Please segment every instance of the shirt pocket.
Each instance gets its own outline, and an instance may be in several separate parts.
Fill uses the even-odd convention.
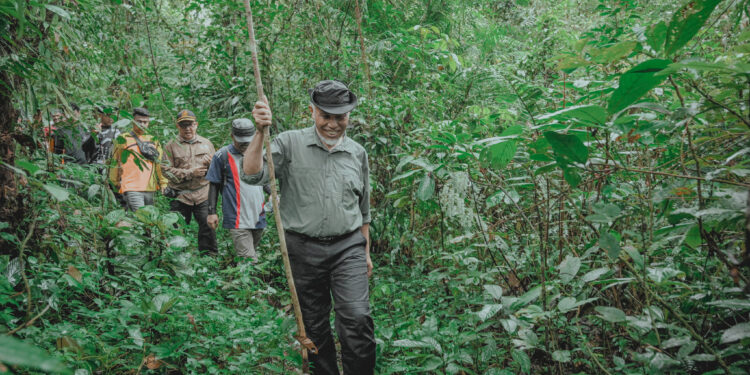
[[[208,167],[210,163],[211,159],[211,155],[209,155],[208,151],[200,151],[194,155],[194,167],[204,167],[202,166]]]
[[[341,179],[339,184],[338,182],[339,189],[337,189],[341,199],[341,201],[345,210],[353,209],[359,206],[359,201],[362,196],[363,190],[363,184],[358,174],[353,171],[345,170],[341,174]]]

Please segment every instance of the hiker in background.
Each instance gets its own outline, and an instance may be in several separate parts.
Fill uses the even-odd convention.
[[[283,132],[272,141],[271,148],[275,170],[281,186],[281,199],[279,207],[285,229],[289,258],[307,334],[318,348],[318,354],[311,354],[310,359],[314,374],[338,375],[336,347],[329,322],[332,295],[336,314],[335,324],[341,347],[341,355],[344,374],[368,375],[374,373],[376,350],[373,321],[369,302],[368,275],[373,270],[369,252],[370,194],[368,158],[364,148],[346,135],[350,112],[357,106],[357,97],[342,82],[327,80],[318,83],[310,92],[310,108],[314,125],[308,128]],[[253,115],[258,130],[244,155],[241,178],[248,183],[258,185],[266,184],[269,180],[268,165],[263,156],[264,128],[272,124],[272,114],[265,97],[254,104]]]
[[[80,164],[87,164],[86,154],[84,150],[84,144],[89,141],[90,135],[80,124],[80,109],[77,104],[71,102],[70,107],[71,114],[67,114],[60,109],[53,111],[53,121],[56,128],[52,135],[54,144],[53,149],[54,153],[63,155],[63,160],[68,160]]]
[[[120,136],[124,138],[124,143],[116,142],[113,150],[111,166],[109,173],[110,181],[118,192],[123,194],[127,209],[134,211],[145,205],[153,205],[155,192],[162,190],[167,187],[168,180],[163,176],[160,162],[163,156],[163,151],[159,143],[152,136],[145,133],[150,123],[150,118],[148,110],[144,108],[134,108],[133,113],[133,130]],[[122,162],[123,152],[128,152],[126,162]]]
[[[165,172],[170,180],[169,187],[171,191],[171,196],[177,198],[170,202],[171,210],[182,213],[187,224],[191,223],[191,218],[195,217],[199,228],[198,235],[198,244],[199,250],[208,252],[213,255],[218,255],[215,230],[206,223],[209,212],[208,196],[209,192],[209,182],[205,178],[210,163],[215,151],[213,144],[207,139],[196,134],[198,123],[194,112],[187,110],[181,110],[177,116],[177,122],[178,136],[167,144],[165,149],[168,162],[165,166]]]
[[[240,180],[239,172],[243,155],[255,133],[255,127],[250,119],[240,118],[231,122],[231,136],[232,142],[218,150],[212,160],[206,178],[210,183],[208,203],[208,225],[215,230],[218,226],[219,220],[216,211],[217,199],[220,191],[222,196],[222,211],[223,227],[229,230],[237,256],[246,259],[251,259],[253,263],[258,261],[257,249],[263,230],[266,226],[266,219],[264,209],[263,187],[248,184]]]
[[[121,134],[118,128],[112,126],[114,122],[110,114],[116,109],[101,105],[95,105],[95,116],[98,121],[93,130],[96,142],[93,152],[90,156],[89,162],[100,166],[104,166],[111,155],[116,138]]]

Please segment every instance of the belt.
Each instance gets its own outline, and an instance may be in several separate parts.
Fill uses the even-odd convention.
[[[302,239],[319,242],[327,242],[329,243],[338,241],[344,239],[348,237],[360,229],[358,229],[344,234],[331,236],[321,237],[314,237],[301,233],[289,230],[285,230],[286,233],[302,238]]]

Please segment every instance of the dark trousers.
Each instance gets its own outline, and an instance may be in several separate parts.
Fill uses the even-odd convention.
[[[207,251],[211,253],[218,253],[217,247],[216,234],[214,230],[209,227],[207,223],[208,209],[208,200],[195,205],[189,205],[175,199],[170,202],[170,207],[172,211],[181,213],[184,217],[187,224],[191,222],[192,217],[194,216],[198,224],[199,229],[198,234],[198,246],[200,251]]]
[[[313,375],[338,375],[335,343],[332,335],[329,321],[331,306],[331,296],[333,296],[335,315],[335,327],[341,344],[344,375],[366,375],[374,373],[376,354],[376,345],[374,337],[374,324],[370,313],[368,281],[365,253],[366,240],[359,230],[342,238],[329,242],[321,241],[294,233],[287,233],[286,238],[293,275],[307,335],[315,344],[320,352],[316,355],[309,355]]]

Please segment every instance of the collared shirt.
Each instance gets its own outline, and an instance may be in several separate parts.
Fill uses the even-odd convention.
[[[120,193],[131,191],[145,191],[149,192],[166,188],[168,181],[162,174],[162,167],[159,161],[163,155],[163,151],[159,143],[150,135],[145,134],[138,136],[143,142],[154,142],[159,154],[159,160],[156,162],[148,161],[140,155],[137,162],[133,153],[140,153],[137,143],[135,139],[130,132],[119,135],[125,140],[124,144],[116,141],[112,157],[116,165],[109,170],[109,176],[110,180]],[[126,150],[131,151],[127,158],[125,163],[122,163],[122,153]]]
[[[205,179],[213,183],[222,185],[222,203],[223,227],[229,229],[261,229],[266,227],[266,219],[263,207],[264,203],[263,188],[259,186],[254,186],[241,181],[239,173],[243,154],[231,144],[222,148],[215,153]]]
[[[281,189],[280,211],[285,229],[314,237],[322,237],[335,236],[351,232],[370,222],[370,206],[369,201],[370,191],[368,157],[363,147],[351,139],[347,137],[334,150],[329,150],[319,139],[313,126],[305,129],[288,131],[280,134],[272,141],[271,149],[276,173]],[[240,174],[243,181],[253,185],[262,185],[268,183],[269,177],[264,152],[264,164],[261,172],[247,176],[240,167]]]
[[[191,169],[195,168],[204,167],[208,168],[215,151],[213,144],[207,139],[196,134],[194,140],[186,141],[178,137],[166,144],[165,151],[168,162],[164,168],[166,174],[169,180],[169,187],[179,192],[177,199],[182,202],[189,205],[195,205],[208,200],[209,181],[205,180],[204,176],[196,177],[191,174]]]

